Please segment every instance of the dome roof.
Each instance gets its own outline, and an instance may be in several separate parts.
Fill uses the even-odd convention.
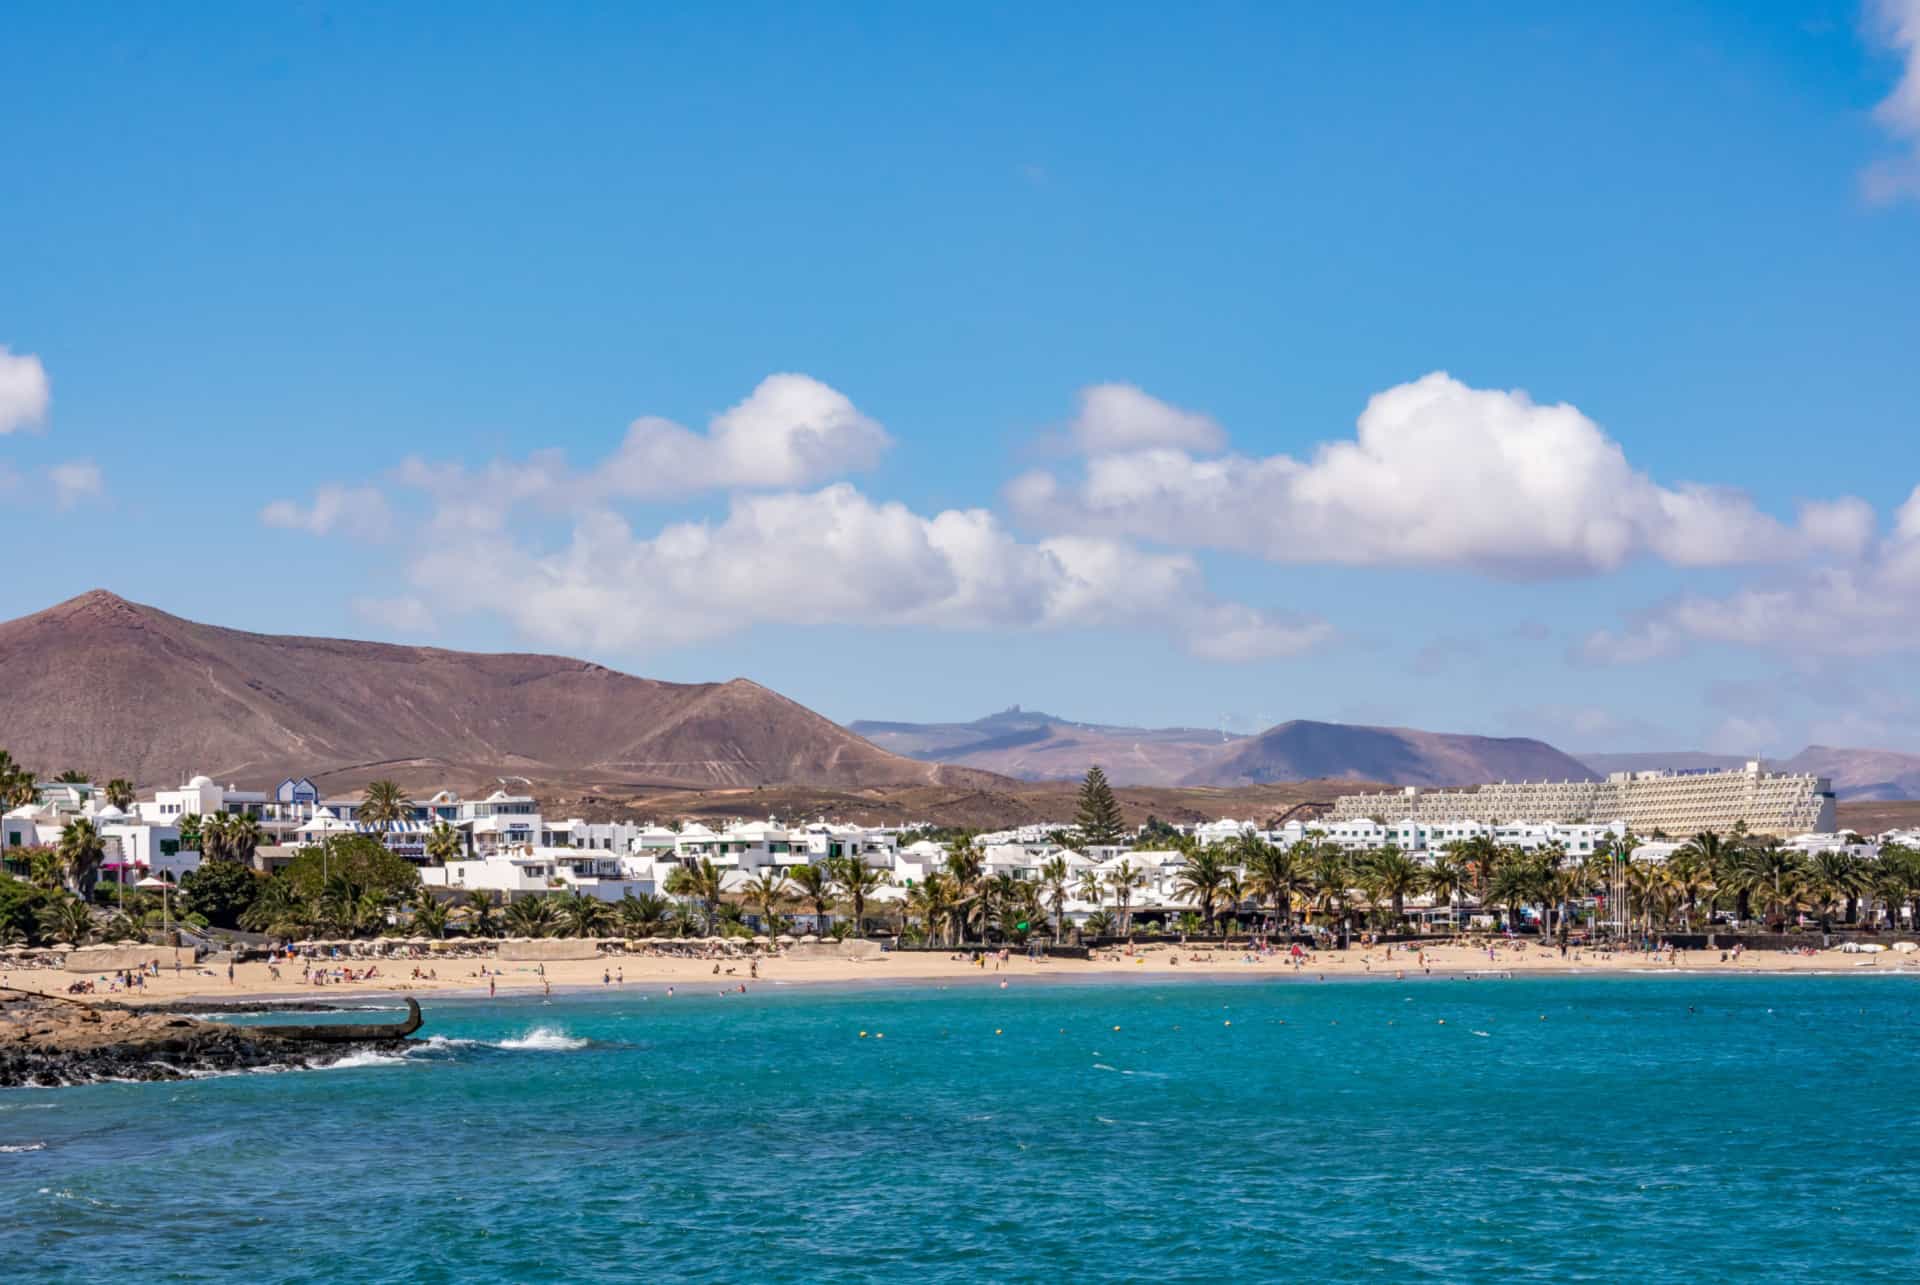
[[[188,784],[188,788],[195,788],[210,787],[215,784],[210,778],[204,775],[197,775],[192,778]]]

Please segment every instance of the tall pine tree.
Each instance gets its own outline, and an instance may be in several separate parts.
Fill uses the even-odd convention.
[[[1080,790],[1074,828],[1082,845],[1105,845],[1118,843],[1123,835],[1123,823],[1119,804],[1101,768],[1094,764],[1087,773]]]

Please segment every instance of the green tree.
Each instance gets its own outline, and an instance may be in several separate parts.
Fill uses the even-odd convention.
[[[718,931],[719,907],[724,895],[725,872],[717,867],[710,858],[702,857],[688,865],[677,867],[668,873],[664,886],[669,895],[685,898],[701,907],[703,925],[709,932]]]
[[[425,853],[433,864],[443,866],[451,861],[458,860],[464,852],[464,840],[461,831],[443,820],[434,825],[425,842]]]
[[[855,936],[865,933],[865,913],[866,903],[871,894],[889,882],[889,874],[867,865],[859,855],[853,854],[839,858],[830,858],[828,862],[834,885],[842,899],[848,903],[853,912]]]
[[[1417,893],[1424,884],[1424,872],[1422,866],[1395,845],[1388,844],[1365,855],[1358,867],[1360,885],[1377,907],[1383,899],[1390,904],[1392,926],[1397,927],[1405,923],[1405,901],[1408,896]]]
[[[37,935],[42,910],[57,899],[56,893],[28,882],[0,875],[0,936],[10,936],[18,941]]]
[[[1067,861],[1063,856],[1055,855],[1043,864],[1040,871],[1040,888],[1050,910],[1054,925],[1054,939],[1056,944],[1060,943],[1065,927],[1065,904],[1068,898],[1071,875]]]
[[[636,895],[629,891],[614,907],[614,914],[623,934],[639,938],[649,937],[659,932],[667,919],[671,904],[664,898],[652,893]]]
[[[409,924],[413,934],[438,939],[445,937],[449,919],[448,908],[423,887],[416,895]]]
[[[1174,890],[1176,894],[1195,901],[1198,905],[1206,934],[1212,935],[1214,928],[1215,904],[1232,871],[1222,852],[1216,846],[1210,845],[1190,854],[1175,875]]]
[[[1110,845],[1120,842],[1124,832],[1123,819],[1118,801],[1102,769],[1094,764],[1088,770],[1080,788],[1074,828],[1082,845]]]
[[[136,791],[132,782],[123,777],[115,777],[105,785],[104,794],[111,805],[124,811],[135,803]]]
[[[1283,848],[1254,838],[1250,844],[1244,844],[1242,851],[1247,871],[1247,886],[1252,896],[1271,905],[1275,917],[1290,936],[1294,929],[1294,905],[1309,901],[1314,888],[1313,877],[1296,847]]]
[[[64,824],[57,848],[67,888],[84,901],[90,899],[105,853],[104,841],[90,819],[76,818]]]
[[[950,943],[957,897],[957,885],[952,875],[944,871],[933,871],[907,891],[907,912],[924,922],[928,943]]]
[[[584,891],[571,890],[552,899],[562,928],[567,935],[578,937],[591,937],[600,935],[606,926],[610,913],[608,904]]]
[[[59,773],[54,779],[55,783],[68,784],[89,784],[91,779],[88,774],[80,770],[70,768]]]
[[[44,905],[39,912],[39,925],[42,936],[47,942],[65,942],[76,946],[88,943],[94,935],[92,914],[84,902],[73,898],[59,898]]]
[[[763,868],[755,878],[749,880],[741,892],[748,906],[756,909],[767,932],[777,931],[778,912],[791,898],[793,887],[786,875],[776,867],[769,866]]]
[[[557,935],[561,923],[558,911],[549,898],[544,896],[528,896],[509,902],[501,916],[508,935],[533,938],[543,938]]]
[[[388,778],[370,782],[366,788],[357,815],[358,820],[379,824],[402,821],[411,815],[414,803],[401,787]]]
[[[496,926],[493,915],[495,900],[492,891],[475,889],[467,892],[462,907],[466,914],[468,931],[471,936],[491,936]]]
[[[1107,874],[1106,884],[1114,894],[1120,914],[1121,932],[1126,933],[1132,931],[1131,904],[1134,891],[1146,884],[1145,871],[1135,867],[1130,860],[1122,860]]]
[[[198,814],[188,814],[181,817],[177,824],[180,848],[184,851],[198,852],[205,856],[201,823],[202,819]]]
[[[266,880],[246,866],[227,862],[207,862],[182,876],[179,885],[179,905],[183,913],[198,913],[214,926],[229,928],[241,926],[242,918],[262,893]]]
[[[420,883],[417,867],[368,835],[340,833],[329,836],[323,843],[306,847],[290,862],[280,877],[288,878],[304,899],[326,895],[332,882],[343,880],[355,898],[367,892],[394,901],[409,902]]]
[[[826,917],[833,898],[833,881],[830,873],[824,865],[816,863],[791,868],[788,876],[796,891],[796,896],[812,906],[815,920],[815,933],[826,932]]]

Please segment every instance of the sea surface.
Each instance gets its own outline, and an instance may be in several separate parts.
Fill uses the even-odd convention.
[[[181,1083],[0,1091],[0,1281],[620,1281],[1567,1280],[1920,1279],[1920,978],[1678,976],[1662,978],[1207,983],[758,989],[747,995],[646,987],[521,1002],[429,1001],[426,1044],[403,1057],[362,1057],[332,1069],[216,1077]]]

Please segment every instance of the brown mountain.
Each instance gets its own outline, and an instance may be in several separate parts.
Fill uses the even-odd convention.
[[[1074,780],[1084,776],[1089,766],[1098,763],[1114,785],[1168,786],[1215,760],[1230,739],[1211,729],[1187,728],[1153,729],[1080,723],[1016,707],[970,722],[926,724],[862,721],[849,724],[850,729],[886,749],[918,759],[972,767],[1027,781]]]
[[[1459,785],[1502,781],[1591,780],[1596,775],[1581,763],[1544,742],[1527,738],[1500,738],[1292,720],[1230,746],[1218,760],[1186,777],[1180,784],[1224,787],[1319,778],[1346,778],[1402,785]]]
[[[194,771],[246,785],[270,785],[287,775],[308,775],[330,790],[388,775],[413,788],[448,783],[464,789],[506,773],[540,784],[601,785],[627,789],[735,787],[784,783],[841,789],[934,784],[994,784],[988,774],[918,762],[884,751],[823,717],[748,680],[678,685],[637,678],[578,660],[532,654],[484,654],[333,639],[264,635],[199,624],[97,590],[0,626],[0,728],[15,759],[47,773],[67,768],[132,778],[141,786],[172,786]]]

